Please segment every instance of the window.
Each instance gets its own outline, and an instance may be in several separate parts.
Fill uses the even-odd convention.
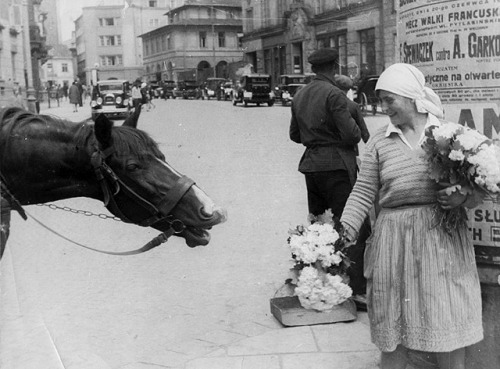
[[[11,56],[12,70],[13,81],[15,81],[17,80],[16,77],[17,72],[16,67],[17,62],[16,61],[16,52],[11,52]]]
[[[47,68],[48,70],[52,70],[53,66],[53,64],[51,63],[47,63]]]
[[[66,63],[62,63],[61,68],[62,66],[62,72],[68,72],[68,64]]]
[[[254,28],[253,21],[254,16],[253,12],[253,8],[248,8],[246,12],[246,27],[248,32],[252,32]]]
[[[149,3],[149,7],[156,7],[158,6],[157,1],[153,0],[150,0]]]
[[[207,46],[207,32],[203,31],[199,32],[199,47],[202,48],[206,48]]]
[[[225,32],[218,32],[218,45],[221,49],[222,48],[226,47],[226,42]]]
[[[149,19],[149,26],[151,27],[155,27],[156,25],[156,28],[159,24],[159,19],[155,18],[157,19]]]
[[[113,55],[109,56],[100,56],[100,62],[101,66],[107,66],[122,65],[122,56],[120,55]]]
[[[102,27],[110,26],[114,26],[115,24],[115,19],[113,18],[99,18],[99,25]]]
[[[270,6],[269,2],[263,2],[263,7],[262,12],[263,10],[262,23],[262,27],[264,28],[271,25],[270,18]]]
[[[114,36],[99,36],[99,46],[117,46],[121,45],[121,35],[118,35]]]
[[[167,36],[163,35],[161,37],[161,49],[162,51],[166,51],[166,37]]]
[[[167,50],[171,50],[172,49],[172,45],[171,36],[169,35],[167,35]]]
[[[323,48],[332,47],[337,49],[339,53],[339,68],[338,73],[341,74],[348,75],[347,66],[347,37],[345,33],[341,33],[343,34],[338,34],[318,39],[318,48]]]
[[[371,28],[359,32],[360,46],[360,71],[361,75],[366,75],[375,74],[376,62],[375,39],[375,28]]]

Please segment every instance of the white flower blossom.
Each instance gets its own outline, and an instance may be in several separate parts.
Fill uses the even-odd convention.
[[[301,272],[295,292],[304,308],[322,311],[331,309],[334,306],[342,303],[352,296],[352,290],[348,285],[344,283],[341,276],[324,273],[320,274],[317,269],[310,267],[305,267]]]
[[[465,157],[462,151],[455,150],[451,150],[451,151],[448,157],[449,157],[450,160],[457,161],[461,161],[465,159]]]
[[[437,140],[444,139],[450,139],[454,137],[457,133],[462,132],[463,128],[461,125],[453,123],[447,123],[439,126],[433,130],[433,134],[435,139]]]

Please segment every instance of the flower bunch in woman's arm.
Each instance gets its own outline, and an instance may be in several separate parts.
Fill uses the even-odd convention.
[[[425,133],[426,137],[422,145],[429,164],[429,175],[444,188],[438,192],[437,198],[441,211],[437,210],[438,220],[447,230],[452,229],[460,222],[464,222],[466,218],[464,207],[472,208],[480,204],[483,200],[485,195],[497,195],[500,191],[500,148],[485,136],[474,130],[454,123],[447,123],[437,126],[433,125],[427,128]]]

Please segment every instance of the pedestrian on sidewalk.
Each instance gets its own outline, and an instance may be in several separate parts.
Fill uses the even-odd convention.
[[[336,218],[340,218],[345,204],[356,179],[356,154],[355,147],[360,140],[361,136],[360,130],[351,116],[348,108],[346,95],[336,86],[334,80],[338,66],[338,50],[331,48],[323,48],[312,53],[308,60],[312,67],[312,71],[317,74],[312,81],[297,91],[292,102],[291,112],[290,135],[291,140],[306,147],[299,164],[299,171],[305,175],[309,214],[320,215],[330,208]]]
[[[77,112],[78,110],[78,105],[80,105],[81,97],[80,89],[78,88],[77,83],[75,80],[69,89],[69,98],[70,104],[74,104],[73,112]]]
[[[68,93],[69,87],[66,81],[63,84],[62,88],[63,98],[64,96],[64,101],[67,101],[68,99]]]
[[[132,87],[131,92],[132,101],[134,109],[137,109],[138,107],[142,102],[142,95],[140,87],[141,83],[142,82],[138,79],[137,78]]]
[[[458,190],[454,192],[437,184],[429,177],[428,166],[421,147],[426,126],[446,124],[442,119],[443,112],[439,98],[432,90],[426,87],[424,75],[415,66],[399,63],[387,68],[380,76],[376,86],[383,112],[390,117],[390,124],[373,134],[365,150],[358,179],[345,207],[341,220],[349,239],[355,239],[377,195],[381,209],[365,252],[365,275],[367,282],[368,309],[372,340],[382,352],[381,369],[406,369],[409,352],[433,353],[440,369],[465,369],[465,348],[483,339],[481,293],[474,252],[466,225],[461,225],[449,233],[440,225],[434,222],[434,207],[438,204],[446,208],[466,207],[473,208],[482,201],[481,194],[463,195]]]

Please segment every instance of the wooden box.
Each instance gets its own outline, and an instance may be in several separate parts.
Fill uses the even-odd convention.
[[[320,324],[326,324],[340,322],[352,321],[357,319],[357,312],[355,303],[349,299],[343,303],[335,306],[330,310],[326,311],[319,311],[303,308],[297,296],[275,297],[270,300],[271,312],[279,322],[285,326],[296,326]]]

